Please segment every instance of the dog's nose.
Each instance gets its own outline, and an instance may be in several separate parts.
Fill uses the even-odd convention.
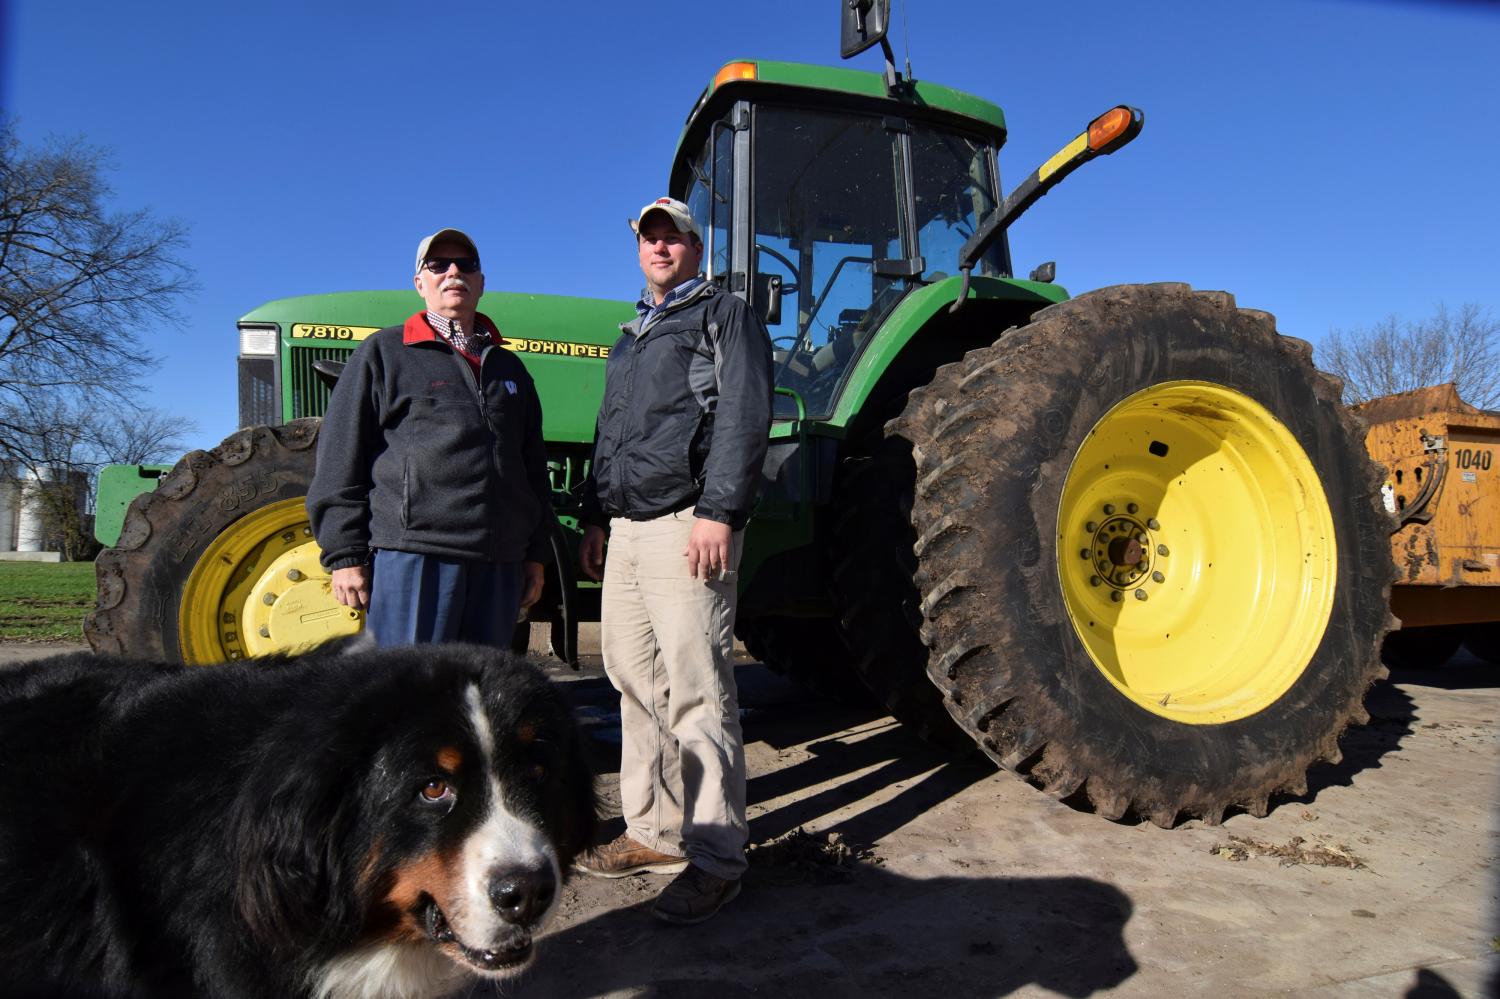
[[[524,926],[532,924],[549,908],[556,894],[557,882],[549,866],[532,869],[518,869],[498,872],[491,877],[489,894],[492,905],[504,921],[511,924]]]

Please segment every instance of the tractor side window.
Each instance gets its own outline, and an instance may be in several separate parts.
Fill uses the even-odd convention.
[[[733,132],[727,123],[720,121],[712,127],[711,138],[692,164],[693,179],[686,200],[694,217],[704,225],[705,257],[703,264],[705,272],[716,279],[729,273],[731,259]]]
[[[895,137],[874,117],[762,105],[756,109],[752,147],[755,191],[753,266],[758,274],[777,274],[782,280],[781,323],[770,326],[777,385],[797,391],[812,417],[830,414],[837,392],[860,349],[907,286],[905,279],[876,275],[874,261],[904,257],[899,224],[900,193]],[[778,417],[791,401],[777,396]]]
[[[981,221],[998,205],[991,172],[991,147],[972,139],[913,123],[911,138],[913,187],[919,250],[926,263],[925,280],[930,282],[955,274],[959,250]],[[976,273],[1003,274],[1003,252],[998,241],[978,264]]]

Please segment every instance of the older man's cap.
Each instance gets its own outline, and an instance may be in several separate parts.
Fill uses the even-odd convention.
[[[480,255],[474,242],[467,234],[460,230],[452,228],[444,228],[422,239],[418,246],[415,264],[415,270],[420,271],[429,254],[431,248],[435,243],[446,242],[457,243],[467,247],[468,254],[478,259]]]
[[[648,215],[654,212],[660,212],[668,218],[679,233],[692,233],[701,243],[702,239],[701,226],[693,217],[688,206],[679,200],[663,197],[643,206],[637,219],[630,223],[632,230],[638,232],[640,225],[644,224]]]

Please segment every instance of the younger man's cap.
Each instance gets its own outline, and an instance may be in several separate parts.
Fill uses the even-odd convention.
[[[637,219],[630,223],[632,230],[638,232],[640,224],[644,222],[648,214],[655,212],[662,212],[669,218],[678,232],[693,234],[701,243],[702,239],[701,226],[693,217],[687,205],[676,199],[662,197],[642,207]]]

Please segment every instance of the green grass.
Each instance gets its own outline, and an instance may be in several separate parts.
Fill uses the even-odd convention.
[[[83,642],[82,624],[85,614],[94,607],[96,590],[94,565],[90,562],[54,563],[35,563],[0,561],[0,641],[52,641]]]

